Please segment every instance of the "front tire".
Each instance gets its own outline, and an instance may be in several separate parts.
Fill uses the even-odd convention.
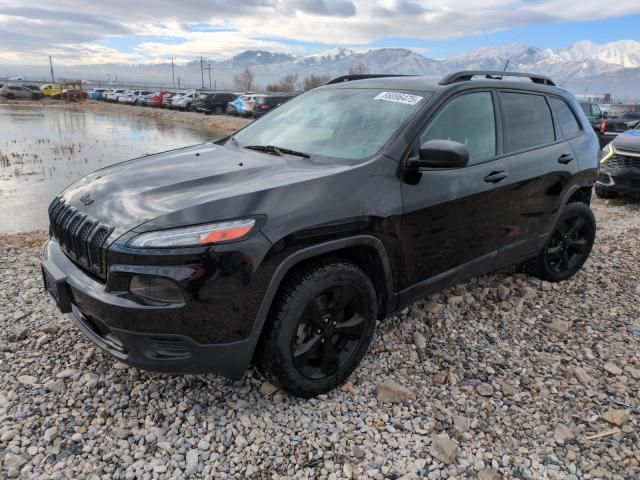
[[[343,383],[361,362],[373,338],[377,314],[377,295],[370,278],[357,265],[338,259],[310,265],[285,281],[274,302],[258,348],[255,364],[258,369],[270,382],[287,393],[306,398],[327,392]]]
[[[558,282],[569,279],[580,270],[588,258],[595,240],[596,228],[596,221],[593,213],[588,205],[580,202],[574,202],[566,205],[559,218],[554,230],[542,251],[534,258],[525,265],[525,270],[538,278],[551,282]]]

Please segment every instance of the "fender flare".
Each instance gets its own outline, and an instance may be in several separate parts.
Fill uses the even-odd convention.
[[[387,299],[386,311],[388,313],[396,310],[397,296],[394,291],[391,264],[386,250],[381,240],[371,235],[358,235],[325,242],[299,250],[286,257],[278,266],[270,281],[262,300],[256,316],[255,321],[248,339],[249,360],[252,358],[263,330],[269,311],[282,282],[286,275],[294,266],[307,259],[346,248],[358,246],[367,246],[372,247],[376,250],[384,270]]]

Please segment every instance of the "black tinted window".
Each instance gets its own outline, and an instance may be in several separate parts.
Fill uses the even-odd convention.
[[[569,138],[573,137],[579,134],[582,130],[579,123],[570,107],[569,107],[565,101],[555,98],[550,98],[550,103],[558,121],[564,137]]]
[[[539,95],[511,93],[502,93],[501,98],[504,111],[505,123],[509,133],[510,151],[516,151],[552,143],[555,139],[555,133],[551,113],[544,97]]]
[[[466,145],[469,151],[469,158],[471,163],[486,160],[496,155],[496,141],[495,118],[491,92],[480,92],[459,96],[449,101],[429,124],[420,137],[421,146],[428,141],[438,139],[455,141]]]

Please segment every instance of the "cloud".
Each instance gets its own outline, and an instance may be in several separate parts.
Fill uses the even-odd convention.
[[[227,56],[245,49],[264,49],[286,51],[316,45],[320,50],[338,45],[365,46],[384,37],[413,38],[417,40],[443,40],[484,34],[532,24],[587,21],[640,13],[640,2],[636,0],[618,0],[602,9],[602,0],[582,0],[568,8],[565,0],[346,0],[243,0],[237,3],[226,0],[157,0],[152,3],[127,0],[111,0],[107,3],[82,0],[57,0],[53,3],[30,0],[0,0],[0,60],[15,62],[37,61],[43,64],[53,52],[68,62],[90,59],[92,63],[118,61],[153,62],[173,56],[185,62],[199,55],[214,57]]]

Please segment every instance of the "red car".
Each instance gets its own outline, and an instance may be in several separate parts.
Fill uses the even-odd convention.
[[[152,98],[151,101],[150,105],[154,107],[162,107],[163,105],[163,99],[165,95],[172,92],[164,90],[158,92],[156,92]]]

